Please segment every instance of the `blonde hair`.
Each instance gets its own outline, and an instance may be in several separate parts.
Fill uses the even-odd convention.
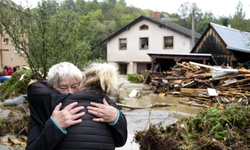
[[[49,70],[47,78],[48,80],[48,84],[51,88],[52,87],[56,84],[59,84],[61,82],[62,78],[67,77],[72,80],[78,82],[80,82],[83,76],[83,74],[76,66],[71,63],[67,62],[63,62],[56,64],[52,66]]]
[[[116,71],[117,70],[115,66],[105,63],[94,63],[89,66],[84,73],[85,73],[86,80],[83,89],[96,90],[103,90],[101,91],[108,94],[109,95],[113,95],[117,88],[118,79],[118,75]]]

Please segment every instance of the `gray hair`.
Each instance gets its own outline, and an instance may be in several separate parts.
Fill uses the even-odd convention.
[[[55,84],[59,84],[61,82],[62,78],[67,76],[69,79],[75,81],[80,82],[83,76],[83,74],[76,66],[71,63],[67,62],[63,62],[56,64],[52,66],[49,70],[47,78],[48,80],[48,85],[51,87],[55,85]]]

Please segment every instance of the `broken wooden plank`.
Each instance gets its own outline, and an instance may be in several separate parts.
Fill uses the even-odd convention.
[[[25,142],[27,142],[27,136],[22,135],[18,136]]]
[[[196,71],[198,70],[194,68],[192,68],[190,67],[179,63],[175,63],[178,65],[191,70]]]
[[[189,98],[190,101],[194,101],[202,103],[204,103],[206,102],[196,98]]]
[[[203,74],[197,74],[192,76],[197,77],[195,76],[205,78],[208,77],[212,77],[212,74],[210,73],[205,73]]]
[[[180,100],[178,100],[179,103],[184,104],[195,106],[200,107],[204,107],[209,108],[209,106],[204,104],[197,104],[193,102],[189,102]]]
[[[181,88],[180,91],[182,93],[191,93],[189,94],[196,93],[198,91],[206,92],[207,90],[208,89],[203,89],[189,88]]]
[[[187,83],[183,85],[182,86],[182,87],[186,87],[194,84],[194,81],[192,81]]]
[[[220,105],[223,106],[220,102],[216,96],[215,98]]]
[[[202,64],[189,61],[190,64],[196,66],[207,68],[212,69],[212,70],[216,68],[208,65],[206,65]]]
[[[244,74],[250,74],[250,70],[238,70],[239,73]]]
[[[190,78],[186,77],[164,77],[162,78],[157,78],[159,79],[172,80],[185,80]]]
[[[8,142],[12,144],[10,145],[21,145],[21,142],[18,140],[17,139],[8,137]]]
[[[159,93],[158,96],[165,96],[165,93]]]
[[[244,78],[246,79],[239,80],[232,82],[221,85],[223,87],[236,83],[242,83],[240,82],[250,81],[250,78]]]
[[[245,77],[248,78],[250,77],[250,74],[244,74]]]
[[[12,144],[10,143],[9,142],[4,140],[1,138],[0,139],[0,143],[3,145],[10,146]]]

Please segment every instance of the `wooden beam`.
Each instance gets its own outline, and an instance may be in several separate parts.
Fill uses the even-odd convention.
[[[21,142],[16,139],[8,137],[8,142],[12,144],[10,145],[21,145]]]
[[[193,65],[202,67],[212,69],[212,70],[216,68],[208,65],[206,65],[202,64],[193,62],[190,61],[189,63]]]
[[[246,79],[239,80],[232,82],[221,85],[223,87],[236,83],[238,83],[248,81],[250,80],[250,78],[246,78]]]
[[[188,88],[182,88],[180,89],[181,93],[191,93],[189,94],[196,93],[198,91],[207,92],[207,89],[202,89]]]

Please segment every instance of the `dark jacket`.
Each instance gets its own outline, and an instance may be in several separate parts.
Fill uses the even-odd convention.
[[[94,122],[92,118],[97,118],[97,117],[87,112],[87,109],[84,109],[85,114],[82,118],[82,122],[79,124],[70,127],[65,130],[67,130],[67,134],[63,140],[60,143],[57,148],[57,150],[74,150],[79,149],[83,150],[90,149],[95,149],[114,150],[116,146],[122,146],[126,143],[127,135],[127,126],[126,119],[122,113],[118,109],[120,116],[118,122],[114,125],[109,125],[108,123],[100,122]],[[102,103],[104,95],[95,92],[85,91],[81,91],[69,96],[63,103],[63,108],[69,104],[73,102],[78,102],[78,106],[83,106],[86,108],[90,106],[90,102]],[[115,102],[105,97],[105,98],[109,105],[113,106],[113,107],[117,108]]]
[[[56,146],[65,136],[65,135],[54,123],[50,118],[55,107],[58,104],[65,99],[68,95],[63,95],[59,92],[47,86],[47,82],[45,81],[38,81],[28,86],[27,93],[30,111],[29,127],[28,134],[28,139],[27,143],[26,150],[53,150]]]

